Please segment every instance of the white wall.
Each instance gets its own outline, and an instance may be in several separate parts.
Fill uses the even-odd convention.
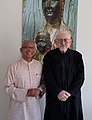
[[[4,76],[5,76],[6,69],[8,65],[9,64],[18,59],[20,56],[19,50],[21,42],[21,8],[22,4],[21,0],[0,0],[0,120],[7,120],[8,103],[8,98],[3,89]]]
[[[92,9],[92,0],[79,0],[79,11],[78,15],[79,13],[78,17],[79,15],[78,20],[78,32],[77,45],[77,49],[83,53],[84,60],[85,64],[85,82],[82,90],[83,102],[84,114],[85,120],[92,120],[92,93],[91,95],[92,89],[92,52],[91,54],[92,50],[92,11],[91,13]]]
[[[7,120],[8,102],[8,98],[5,93],[3,89],[4,76],[5,76],[6,69],[8,65],[9,64],[18,59],[20,56],[19,50],[21,42],[21,28],[22,30],[21,24],[22,24],[21,20],[22,0],[0,0],[0,120]],[[83,107],[85,120],[91,120],[92,116],[92,97],[91,93],[92,89],[91,85],[92,83],[91,79],[92,77],[91,69],[92,65],[92,57],[91,53],[92,49],[92,29],[91,31],[92,23],[92,12],[91,14],[92,8],[92,0],[79,0],[78,26],[78,31],[77,44],[77,48],[83,55],[84,60],[85,64],[85,83],[82,89],[82,93]]]

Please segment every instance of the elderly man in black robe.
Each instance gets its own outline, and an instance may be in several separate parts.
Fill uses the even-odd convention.
[[[81,97],[81,88],[84,82],[84,65],[82,57],[82,54],[75,50],[70,49],[70,47],[72,43],[72,37],[70,33],[66,31],[62,31],[57,34],[55,39],[54,41],[58,48],[51,50],[46,54],[43,60],[43,69],[44,79],[46,86],[46,105],[44,117],[44,120],[83,120],[82,106]]]

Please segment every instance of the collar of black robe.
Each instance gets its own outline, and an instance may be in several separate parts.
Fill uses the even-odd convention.
[[[57,50],[61,53],[59,54],[66,55],[70,52],[70,51],[69,47],[65,53],[60,51],[58,47]]]

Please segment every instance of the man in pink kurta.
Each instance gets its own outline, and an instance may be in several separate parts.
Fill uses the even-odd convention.
[[[33,58],[36,52],[36,47],[34,42],[30,41],[25,41],[22,43],[22,47],[20,49],[22,56],[23,57],[19,60],[15,62],[8,67],[8,70],[6,75],[5,86],[6,93],[10,96],[9,111],[9,120],[41,120],[41,114],[40,110],[39,97],[41,92],[41,88],[39,87],[40,83],[42,68],[42,64],[38,61],[34,59]]]

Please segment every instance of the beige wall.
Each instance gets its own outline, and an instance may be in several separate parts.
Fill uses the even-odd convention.
[[[8,98],[5,93],[3,89],[3,86],[4,78],[7,66],[11,63],[19,58],[20,58],[19,47],[20,49],[21,39],[21,26],[22,24],[21,19],[22,1],[23,0],[0,0],[0,120],[7,120],[8,102]],[[91,14],[92,8],[92,0],[79,0],[78,21],[78,28],[77,45],[77,49],[81,52],[83,53],[84,62],[85,62],[85,83],[82,90],[82,95],[84,114],[85,120],[91,120],[92,116],[92,97],[91,93],[92,89],[92,67],[92,45],[92,28],[91,30],[92,24],[92,12]]]

